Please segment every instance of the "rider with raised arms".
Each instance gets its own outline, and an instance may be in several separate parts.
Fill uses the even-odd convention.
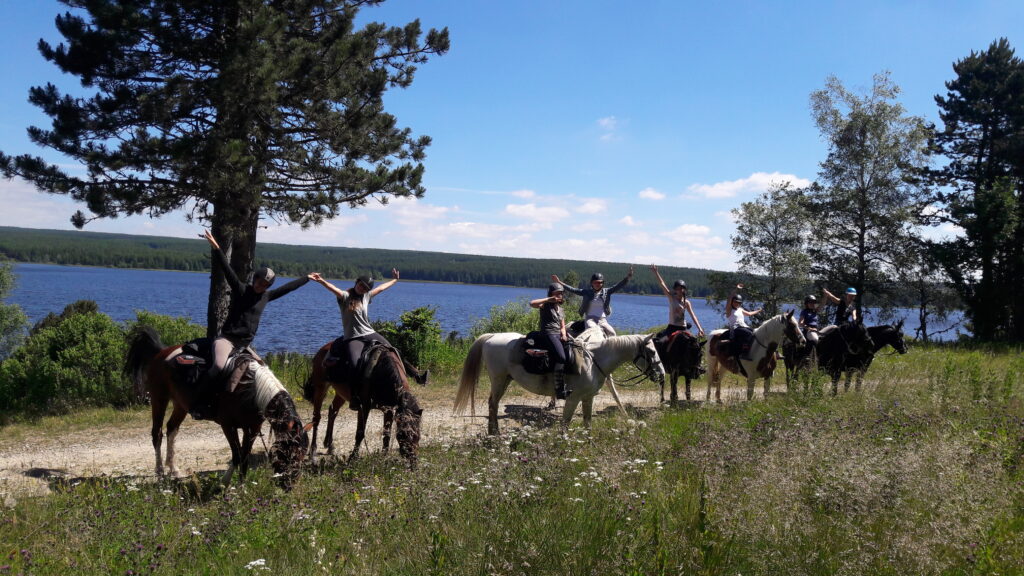
[[[275,272],[266,266],[254,271],[252,284],[245,284],[240,281],[213,235],[205,229],[203,236],[211,246],[215,265],[221,269],[230,287],[232,294],[229,311],[217,337],[211,345],[213,361],[207,372],[205,389],[207,392],[205,400],[212,400],[212,392],[216,390],[211,384],[223,376],[222,372],[232,351],[250,346],[255,337],[263,311],[267,304],[301,287],[314,277],[315,273],[295,279],[285,285],[273,290],[269,290],[275,279]],[[208,406],[202,406],[203,402],[197,402],[191,413],[194,418],[202,419]]]
[[[840,325],[850,322],[857,322],[858,318],[856,308],[854,303],[857,297],[857,293],[856,289],[848,286],[842,299],[836,296],[823,287],[822,291],[829,304],[836,304],[835,325]]]
[[[615,336],[616,332],[607,319],[611,314],[610,296],[625,286],[633,276],[633,266],[630,265],[627,276],[611,288],[604,288],[604,276],[600,273],[594,273],[591,278],[590,286],[586,288],[576,288],[563,283],[556,274],[551,276],[553,282],[559,284],[572,293],[583,296],[579,311],[585,322],[586,328],[591,328],[595,326],[600,326],[606,336]]]
[[[737,284],[735,288],[730,295],[728,302],[726,314],[729,331],[729,339],[734,342],[740,339],[742,353],[739,358],[750,361],[750,341],[753,337],[753,332],[746,322],[745,318],[759,314],[762,310],[747,311],[743,307],[743,298],[739,291],[743,289],[743,284]]]
[[[704,336],[704,331],[694,311],[691,303],[687,297],[687,287],[685,281],[679,279],[674,281],[672,291],[669,290],[658,270],[657,266],[652,264],[650,268],[655,275],[669,303],[669,319],[667,327],[657,334],[658,338],[677,331],[686,331],[691,327],[686,321],[686,313],[688,313],[698,329],[698,337]]]

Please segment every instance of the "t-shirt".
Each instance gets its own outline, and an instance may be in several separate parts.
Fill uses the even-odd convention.
[[[604,308],[604,299],[600,293],[592,299],[586,312],[586,318],[600,318],[605,317]]]
[[[817,311],[804,308],[806,309],[801,310],[799,318],[800,322],[802,322],[805,327],[816,328],[818,327],[819,320]]]
[[[835,324],[839,325],[849,321],[852,319],[852,314],[855,309],[855,304],[852,303],[847,305],[845,298],[841,298],[839,303],[836,304]]]
[[[368,308],[373,298],[369,290],[360,297],[347,290],[337,298],[343,325],[343,334],[345,339],[367,335],[375,332],[368,317]],[[358,299],[352,302],[353,298]]]
[[[742,307],[738,307],[729,314],[727,325],[729,329],[733,329],[737,327],[748,327],[745,320],[744,312]]]
[[[685,299],[681,301],[678,300],[672,295],[667,296],[669,303],[669,317],[668,324],[676,326],[685,326]]]
[[[564,319],[564,311],[561,305],[555,304],[549,302],[540,307],[540,331],[550,334],[561,335],[561,329]]]

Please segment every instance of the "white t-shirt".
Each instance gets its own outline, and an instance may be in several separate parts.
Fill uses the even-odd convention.
[[[605,316],[604,311],[604,300],[596,296],[590,303],[586,315],[587,318],[602,318]]]
[[[733,329],[737,327],[748,327],[745,320],[744,311],[742,307],[738,307],[729,314],[727,325],[728,329]]]

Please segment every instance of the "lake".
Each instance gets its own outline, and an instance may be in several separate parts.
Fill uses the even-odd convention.
[[[101,311],[119,322],[134,319],[136,310],[146,310],[171,316],[186,317],[205,325],[209,278],[209,273],[64,266],[20,263],[13,267],[18,280],[8,302],[20,305],[33,323],[51,312],[58,313],[69,303],[83,299],[96,301]],[[371,319],[398,321],[400,313],[424,306],[433,306],[444,335],[454,331],[464,336],[469,334],[475,321],[488,315],[491,308],[513,301],[526,301],[544,296],[544,289],[432,283],[402,280],[374,300],[371,310]],[[320,285],[311,282],[298,290],[269,304],[263,315],[255,347],[263,352],[288,350],[311,353],[324,343],[341,334],[341,321],[335,297]],[[668,319],[666,297],[617,294],[613,297],[611,322],[617,329],[638,332],[664,326]],[[707,331],[723,326],[723,316],[703,300],[693,300],[694,310]],[[906,311],[905,333],[911,336],[918,325],[915,311]],[[352,281],[331,279],[332,283],[344,289],[351,286]],[[948,339],[957,337],[955,331],[941,335]],[[291,279],[278,278],[277,286]],[[944,328],[936,323],[931,330]]]

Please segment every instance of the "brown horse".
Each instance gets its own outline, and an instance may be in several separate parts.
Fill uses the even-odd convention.
[[[290,488],[298,476],[309,440],[292,398],[270,370],[261,363],[250,358],[247,377],[232,391],[220,394],[216,401],[214,421],[220,424],[232,452],[231,463],[222,479],[225,486],[229,483],[235,469],[244,477],[248,469],[248,457],[265,420],[269,421],[274,438],[269,454],[272,466],[283,487]],[[152,415],[151,435],[156,457],[156,473],[162,476],[166,470],[171,476],[178,476],[174,461],[174,443],[181,423],[187,415],[192,394],[178,382],[171,361],[181,352],[181,346],[164,347],[154,330],[143,327],[132,335],[124,372],[132,379],[137,394],[141,397],[148,391]],[[162,426],[167,407],[172,400],[174,405],[170,418],[166,422],[167,447],[165,464],[161,462]],[[242,441],[237,437],[239,428],[243,433]]]
[[[681,375],[685,381],[685,399],[688,403],[691,399],[691,380],[699,378],[702,373],[700,367],[702,349],[707,341],[700,341],[688,331],[680,331],[672,335],[666,335],[661,338],[655,338],[654,342],[671,384],[670,403],[674,407],[678,401],[677,381]],[[665,404],[665,386],[662,380],[660,402]]]
[[[303,397],[313,404],[312,428],[313,432],[309,450],[310,461],[315,460],[317,432],[323,403],[329,390],[333,387],[335,394],[328,412],[328,420],[324,443],[328,454],[334,454],[333,429],[336,417],[346,402],[357,412],[357,426],[355,444],[349,458],[355,458],[364,439],[366,423],[371,409],[381,410],[385,416],[382,438],[383,451],[387,452],[390,445],[392,423],[397,413],[398,423],[397,438],[401,455],[407,458],[411,467],[416,467],[422,411],[409,388],[407,375],[401,358],[393,347],[381,345],[374,347],[367,355],[369,375],[364,374],[362,385],[354,390],[350,383],[330,379],[325,364],[332,343],[328,343],[319,349],[312,360],[312,372],[303,387]],[[358,393],[358,404],[353,402],[353,391]]]

